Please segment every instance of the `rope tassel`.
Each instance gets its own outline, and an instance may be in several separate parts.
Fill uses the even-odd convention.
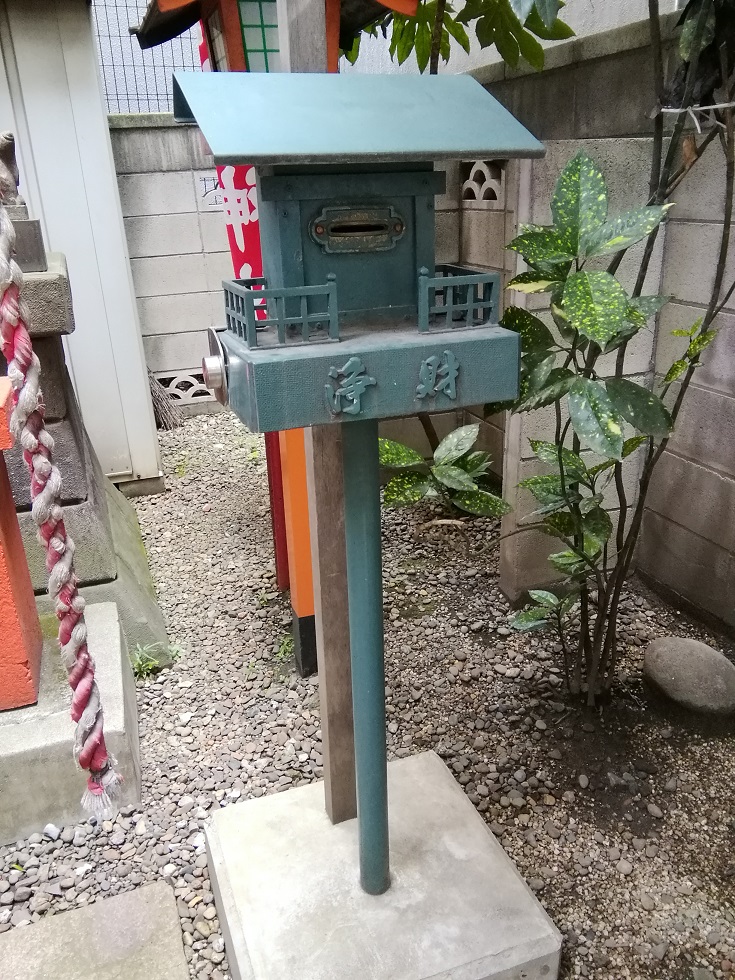
[[[95,664],[87,646],[87,628],[84,615],[85,601],[79,593],[74,567],[74,545],[65,528],[61,503],[62,477],[53,462],[54,440],[45,427],[45,409],[40,384],[40,361],[34,352],[28,330],[29,314],[22,296],[23,275],[15,259],[15,231],[4,206],[0,205],[0,342],[14,394],[14,408],[11,418],[12,435],[20,445],[29,471],[33,518],[38,528],[38,538],[45,550],[49,593],[54,600],[59,625],[58,636],[61,657],[73,692],[71,714],[75,724],[74,757],[80,767],[89,771],[86,790],[82,798],[82,805],[86,812],[101,816],[113,809],[122,780],[116,769],[116,761],[107,753],[103,728],[103,713],[99,690],[95,678]]]

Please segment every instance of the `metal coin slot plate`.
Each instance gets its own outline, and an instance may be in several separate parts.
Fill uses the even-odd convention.
[[[359,207],[325,207],[310,225],[310,237],[326,252],[331,254],[352,253],[364,253],[391,250],[405,233],[405,222],[393,206],[361,206]]]

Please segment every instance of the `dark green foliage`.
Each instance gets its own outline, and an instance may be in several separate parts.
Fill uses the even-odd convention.
[[[384,492],[384,503],[388,506],[403,506],[416,503],[428,497],[439,498],[449,506],[471,514],[482,516],[501,516],[510,510],[509,505],[490,491],[486,485],[490,461],[490,454],[474,449],[479,433],[479,423],[454,429],[443,439],[435,451],[431,462],[427,463],[419,453],[407,446],[387,439],[379,439],[381,466],[402,471],[388,482]]]

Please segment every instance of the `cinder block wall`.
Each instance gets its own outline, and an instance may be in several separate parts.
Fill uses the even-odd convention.
[[[216,174],[210,156],[206,155],[197,128],[173,123],[173,117],[164,113],[109,116],[112,145],[146,358],[149,367],[180,404],[201,412],[217,405],[202,383],[201,359],[208,352],[206,329],[224,324],[221,280],[233,276],[221,197],[216,186]]]
[[[719,336],[706,354],[687,397],[676,432],[656,472],[650,492],[636,562],[639,570],[672,598],[725,625],[735,627],[735,299],[718,318]],[[647,22],[552,48],[547,54],[547,70],[540,74],[512,72],[500,66],[483,71],[482,79],[493,93],[548,146],[546,159],[532,164],[525,191],[521,180],[517,205],[519,221],[548,222],[548,202],[557,175],[565,163],[580,147],[600,162],[609,182],[612,212],[642,203],[647,194],[650,153],[652,72]],[[654,372],[663,373],[683,348],[683,340],[671,336],[672,329],[690,326],[703,312],[709,296],[722,221],[723,155],[716,143],[679,188],[674,209],[649,274],[645,292],[662,291],[674,297],[655,326],[639,334],[628,367],[636,380],[652,382]],[[528,439],[553,436],[552,413],[539,412],[530,417],[510,417],[505,437],[504,492],[517,509],[505,522],[510,531],[532,504],[525,494],[514,489],[520,479],[536,471]],[[552,580],[545,558],[554,542],[531,533],[510,538],[502,547],[501,584],[512,600],[520,600],[527,589]],[[629,498],[635,498],[641,459],[632,458],[625,475]],[[731,259],[724,279],[727,286],[735,276],[735,259]],[[630,265],[621,267],[622,281],[630,287]],[[664,31],[671,33],[675,17],[667,18]],[[540,308],[539,298],[529,296],[529,306]],[[464,247],[466,224],[460,237]]]
[[[730,626],[735,628],[735,301],[732,297],[714,324],[720,333],[704,355],[685,399],[677,429],[654,474],[648,498],[637,561],[641,571],[677,599],[682,599]],[[687,340],[671,336],[671,330],[690,327],[705,312],[713,282],[724,209],[724,155],[716,141],[679,187],[667,230],[662,292],[675,297],[661,312],[656,349],[656,371],[661,376],[684,350]],[[735,277],[735,255],[731,254],[725,273],[725,290]],[[673,401],[679,388],[676,384],[671,393]]]

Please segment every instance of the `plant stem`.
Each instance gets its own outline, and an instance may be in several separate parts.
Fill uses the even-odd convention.
[[[432,31],[430,55],[429,68],[430,74],[434,75],[438,73],[438,66],[440,53],[444,19],[446,4],[446,0],[437,0],[436,12]]]
[[[422,426],[433,454],[439,446],[439,439],[432,421],[428,413],[421,412],[417,416]]]

